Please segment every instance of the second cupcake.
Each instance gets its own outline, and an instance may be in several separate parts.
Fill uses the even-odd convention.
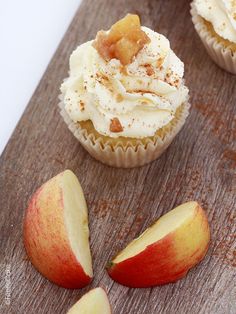
[[[236,74],[236,1],[223,0],[194,0],[191,4],[191,10],[192,20],[196,30],[202,41],[208,53],[217,65],[229,72]]]
[[[108,165],[118,167],[135,167],[143,165],[157,158],[169,145],[182,127],[189,112],[188,89],[183,83],[184,65],[171,49],[168,39],[146,27],[141,27],[139,17],[130,14],[113,25],[109,31],[99,31],[95,40],[87,42],[79,46],[72,54],[70,58],[70,69],[69,76],[61,86],[61,101],[60,106],[62,115],[69,128],[87,151],[95,158]]]

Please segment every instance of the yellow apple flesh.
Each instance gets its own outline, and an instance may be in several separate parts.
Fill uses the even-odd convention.
[[[165,284],[176,281],[186,275],[190,268],[194,266],[203,259],[206,253],[209,245],[210,237],[210,232],[208,222],[205,214],[203,210],[197,202],[188,202],[177,207],[166,214],[159,219],[139,237],[133,241],[108,264],[108,272],[111,278],[124,285],[132,287],[146,287]]]
[[[51,281],[65,288],[81,288],[88,284],[91,280],[93,274],[92,269],[92,263],[89,242],[88,218],[87,207],[83,192],[77,177],[70,170],[66,170],[53,178],[40,187],[33,196],[26,211],[24,222],[24,242],[27,253],[32,263],[39,272]]]
[[[106,292],[101,288],[96,288],[91,290],[87,293],[75,304],[70,309],[67,314],[111,314],[111,310],[108,298]]]

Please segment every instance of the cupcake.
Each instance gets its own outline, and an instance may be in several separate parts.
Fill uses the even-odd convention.
[[[194,26],[204,45],[208,53],[217,65],[229,72],[236,74],[236,0],[194,0],[191,4],[191,13]]]
[[[171,49],[168,39],[146,27],[141,27],[139,17],[130,14],[113,25],[109,31],[99,31],[95,39],[79,46],[71,55],[69,77],[65,79],[61,86],[60,104],[61,114],[69,128],[87,151],[95,158],[105,164],[116,167],[130,168],[140,166],[152,161],[160,156],[164,150],[168,147],[183,125],[189,112],[188,89],[184,84],[183,76],[184,72],[184,65]]]

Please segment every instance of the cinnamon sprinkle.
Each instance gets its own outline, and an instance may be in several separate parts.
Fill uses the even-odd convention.
[[[155,72],[152,67],[153,66],[147,65],[145,65],[147,75],[150,76],[154,74]]]

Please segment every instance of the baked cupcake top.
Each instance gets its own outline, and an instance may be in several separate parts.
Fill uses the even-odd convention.
[[[236,0],[195,0],[194,3],[198,14],[206,20],[211,23],[216,33],[223,38],[232,42],[232,43],[236,43]]]
[[[169,123],[174,117],[176,111],[179,106],[188,100],[188,90],[183,81],[184,65],[171,49],[168,39],[146,27],[141,27],[138,15],[128,15],[112,26],[111,30],[98,32],[96,39],[80,45],[72,54],[70,58],[70,69],[69,76],[64,82],[61,87],[65,109],[74,122],[91,120],[95,128],[100,134],[111,137],[116,137],[120,136],[138,138],[153,136],[157,130]]]

